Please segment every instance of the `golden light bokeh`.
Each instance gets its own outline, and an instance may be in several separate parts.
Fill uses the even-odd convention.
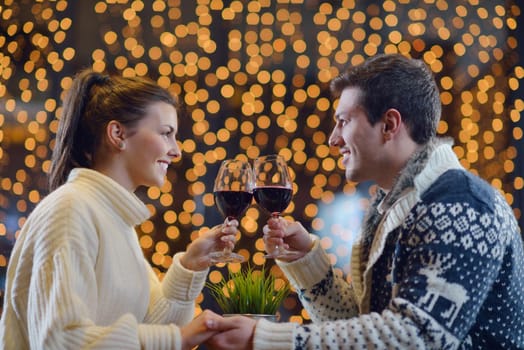
[[[212,196],[214,177],[222,160],[238,156],[251,160],[262,154],[278,153],[285,157],[292,171],[295,198],[284,214],[318,233],[338,272],[347,276],[351,243],[358,232],[361,214],[375,188],[346,182],[337,151],[326,145],[332,125],[333,102],[328,89],[330,80],[351,64],[357,64],[374,54],[396,52],[423,59],[435,73],[444,108],[443,118],[438,127],[439,134],[455,137],[454,149],[464,167],[480,175],[505,194],[522,223],[523,170],[522,151],[524,99],[519,93],[524,73],[517,51],[523,47],[516,34],[522,9],[517,1],[411,1],[391,0],[371,4],[354,0],[337,1],[305,0],[222,1],[142,0],[54,1],[4,0],[0,7],[0,239],[0,272],[5,270],[12,243],[35,204],[47,194],[46,177],[61,109],[62,91],[71,85],[71,77],[83,67],[130,76],[147,76],[178,95],[183,106],[180,121],[179,140],[183,156],[172,164],[163,188],[140,189],[138,194],[148,205],[153,217],[138,227],[140,246],[161,277],[175,253],[183,250],[196,237],[221,221]],[[266,264],[260,232],[268,216],[254,204],[242,219],[237,250],[255,265]],[[303,323],[308,317],[293,298],[284,303],[285,319]],[[219,266],[209,277],[218,282],[225,267]],[[208,306],[208,297],[201,297],[197,309]]]

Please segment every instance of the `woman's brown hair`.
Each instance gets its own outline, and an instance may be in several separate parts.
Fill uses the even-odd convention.
[[[178,105],[176,98],[165,89],[159,86],[154,82],[145,78],[112,76],[99,73],[89,70],[83,70],[75,78],[64,100],[62,114],[52,155],[49,179],[49,187],[51,191],[65,183],[70,171],[76,167],[91,168],[94,154],[100,145],[106,125],[112,120],[117,121],[126,126],[131,128],[146,115],[146,109],[152,103],[161,101],[173,105],[176,109]]]

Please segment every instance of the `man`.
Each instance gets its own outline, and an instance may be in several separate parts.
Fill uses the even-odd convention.
[[[377,55],[332,81],[332,90],[339,101],[335,114],[336,124],[328,142],[340,149],[347,179],[351,181],[374,181],[379,188],[365,217],[361,234],[352,251],[351,284],[334,274],[328,258],[318,241],[297,222],[289,222],[283,219],[271,219],[265,229],[266,248],[270,253],[278,243],[301,253],[297,259],[277,261],[296,289],[313,322],[307,325],[230,318],[220,322],[216,327],[224,331],[213,338],[209,345],[231,349],[242,348],[265,349],[508,349],[524,348],[524,257],[522,240],[513,212],[498,191],[463,168],[452,150],[450,140],[436,138],[436,130],[441,112],[439,93],[431,72],[421,61],[397,55]]]

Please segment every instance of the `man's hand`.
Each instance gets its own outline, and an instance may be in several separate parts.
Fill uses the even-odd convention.
[[[253,337],[257,321],[248,317],[240,316],[224,317],[219,321],[213,323],[213,329],[217,332],[205,342],[206,346],[211,349],[224,350],[249,350],[253,349]]]
[[[283,246],[287,249],[293,252],[292,256],[278,259],[289,262],[296,260],[307,254],[313,248],[313,241],[308,233],[299,221],[292,222],[280,217],[270,218],[267,223],[263,228],[266,251],[270,254],[276,251],[278,246]]]
[[[217,325],[223,318],[209,310],[205,310],[185,326],[181,327],[182,347],[183,350],[190,350],[204,342],[217,332]]]

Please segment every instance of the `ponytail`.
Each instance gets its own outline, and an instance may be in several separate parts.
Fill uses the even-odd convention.
[[[76,167],[91,167],[91,162],[95,144],[96,135],[93,135],[92,131],[84,117],[86,108],[91,98],[91,90],[94,85],[101,85],[109,83],[109,77],[102,75],[98,73],[86,70],[77,75],[73,82],[72,86],[65,98],[63,105],[62,115],[51,159],[51,166],[49,178],[49,188],[51,191],[55,189],[65,182],[70,171]]]

